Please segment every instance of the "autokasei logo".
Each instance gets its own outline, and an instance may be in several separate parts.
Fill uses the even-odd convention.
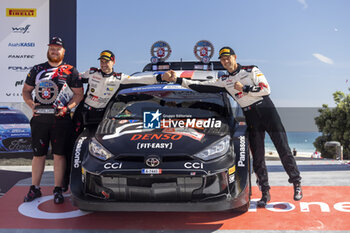
[[[28,30],[31,25],[27,24],[29,25],[27,25],[23,27],[12,27],[12,31],[15,33],[23,33],[21,34],[29,33],[29,32]]]
[[[159,108],[156,112],[144,112],[143,117],[143,127],[145,128],[149,128],[153,129],[156,128],[160,128],[161,126],[161,120],[160,116],[163,115],[159,112]]]
[[[35,47],[35,43],[33,42],[28,42],[12,43],[10,42],[8,45],[8,47]]]

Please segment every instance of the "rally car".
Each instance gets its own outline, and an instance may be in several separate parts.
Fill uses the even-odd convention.
[[[76,142],[73,154],[71,180],[72,203],[82,210],[95,211],[212,211],[235,210],[245,212],[249,209],[251,192],[250,173],[250,162],[247,129],[242,113],[228,93],[199,93],[175,84],[158,84],[121,90],[107,107],[104,118],[97,128],[87,126]],[[203,80],[218,78],[220,70],[195,70],[195,62],[187,62],[180,65],[192,67],[192,70],[177,70],[179,76],[190,76],[194,79]],[[133,75],[145,75],[163,70],[176,68],[181,63],[167,64],[157,62],[158,67],[147,65],[144,71]]]
[[[28,118],[19,110],[15,109],[5,106],[0,107],[0,153],[23,153],[32,152],[31,143],[31,134],[29,122]]]

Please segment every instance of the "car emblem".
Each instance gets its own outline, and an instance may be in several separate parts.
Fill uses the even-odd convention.
[[[156,156],[152,156],[148,157],[145,161],[146,165],[150,167],[157,167],[160,163],[160,158]]]

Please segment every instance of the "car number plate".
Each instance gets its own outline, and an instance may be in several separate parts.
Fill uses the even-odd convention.
[[[141,172],[143,174],[161,174],[162,173],[162,169],[142,169]]]

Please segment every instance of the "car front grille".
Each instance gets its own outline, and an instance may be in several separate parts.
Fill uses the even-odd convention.
[[[208,176],[190,176],[168,175],[146,176],[121,176],[115,175],[101,176],[92,174],[87,172],[86,177],[85,194],[95,197],[115,201],[151,202],[160,202],[199,201],[205,198],[218,196],[227,193],[227,181],[223,179],[224,175],[220,173]]]

